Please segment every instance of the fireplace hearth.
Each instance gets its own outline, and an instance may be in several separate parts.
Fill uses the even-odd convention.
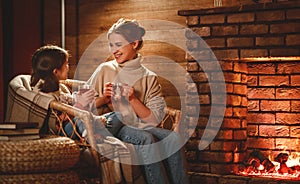
[[[277,177],[271,176],[273,177],[265,176],[260,176],[232,175],[226,175],[207,173],[191,172],[189,173],[190,177],[190,183],[192,184],[196,183],[203,184],[299,184],[299,180],[298,179],[294,179],[281,177]]]

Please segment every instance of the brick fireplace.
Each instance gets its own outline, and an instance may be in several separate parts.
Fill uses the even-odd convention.
[[[215,95],[211,95],[210,85],[208,79],[218,75],[214,70],[203,70],[195,58],[189,54],[201,48],[199,41],[195,41],[192,34],[187,31],[186,36],[188,40],[187,45],[187,69],[193,81],[189,82],[197,84],[198,94],[187,92],[187,112],[192,112],[194,108],[193,99],[198,95],[201,107],[199,118],[187,113],[187,124],[198,121],[196,129],[187,143],[186,150],[193,182],[224,183],[224,180],[229,180],[233,183],[256,183],[259,179],[240,178],[236,176],[229,176],[238,171],[239,166],[253,150],[258,150],[271,158],[282,152],[292,155],[300,156],[300,19],[300,1],[285,1],[270,3],[260,3],[235,7],[219,7],[210,9],[190,10],[179,10],[178,15],[185,16],[188,28],[201,37],[212,50],[220,65],[224,76],[226,88],[226,108],[222,124],[215,139],[203,150],[197,149],[211,115],[212,102],[217,101]],[[209,58],[202,62],[210,62]],[[282,180],[276,180],[279,184]],[[284,182],[294,182],[285,180]]]

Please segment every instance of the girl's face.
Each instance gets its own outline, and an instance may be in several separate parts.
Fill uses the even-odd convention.
[[[66,80],[68,78],[69,66],[68,59],[67,62],[66,60],[60,69],[54,69],[53,74],[54,72],[54,74],[57,78],[59,80]]]
[[[137,50],[136,50],[138,43],[138,41],[132,42],[134,43],[129,43],[122,35],[115,33],[113,33],[109,35],[109,47],[110,51],[114,56],[114,57],[119,64],[124,63],[129,60],[130,60],[134,59],[137,55]]]

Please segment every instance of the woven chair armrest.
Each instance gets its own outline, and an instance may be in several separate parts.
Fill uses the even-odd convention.
[[[87,131],[87,135],[88,143],[94,158],[95,158],[95,161],[98,161],[98,157],[97,150],[95,150],[97,144],[94,136],[93,123],[93,117],[92,113],[85,110],[82,110],[78,108],[60,102],[55,100],[54,100],[50,102],[50,108],[57,111],[67,113],[67,114],[78,118],[81,119]]]
[[[164,108],[165,115],[163,119],[157,127],[164,128],[171,130],[172,130],[178,133],[179,131],[180,122],[181,116],[181,111],[177,109],[168,106]]]
[[[57,100],[52,100],[50,104],[50,108],[63,112],[65,112],[73,116],[77,115],[80,119],[81,118],[85,116],[89,116],[90,113],[84,110],[82,110],[76,107],[74,107],[70,105],[56,101]]]

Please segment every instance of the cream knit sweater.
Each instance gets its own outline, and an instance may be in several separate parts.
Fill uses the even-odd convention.
[[[165,102],[163,97],[162,97],[160,84],[158,82],[157,75],[151,71],[141,64],[143,57],[139,55],[136,59],[131,60],[121,64],[119,64],[114,60],[110,61],[100,64],[87,82],[89,84],[94,85],[96,91],[100,97],[103,96],[104,84],[108,82],[117,83],[124,83],[134,87],[135,95],[142,103],[150,109],[152,113],[151,115],[155,117],[156,122],[151,122],[147,121],[148,118],[142,120],[137,117],[133,110],[130,106],[129,102],[125,100],[123,103],[113,102],[112,104],[108,104],[106,108],[108,107],[110,111],[121,111],[124,120],[124,116],[130,117],[124,121],[130,121],[132,122],[125,122],[140,128],[144,128],[149,126],[153,126],[159,123],[164,116],[164,112]],[[106,112],[102,109],[106,107],[102,107],[98,109],[98,112],[102,113]]]

